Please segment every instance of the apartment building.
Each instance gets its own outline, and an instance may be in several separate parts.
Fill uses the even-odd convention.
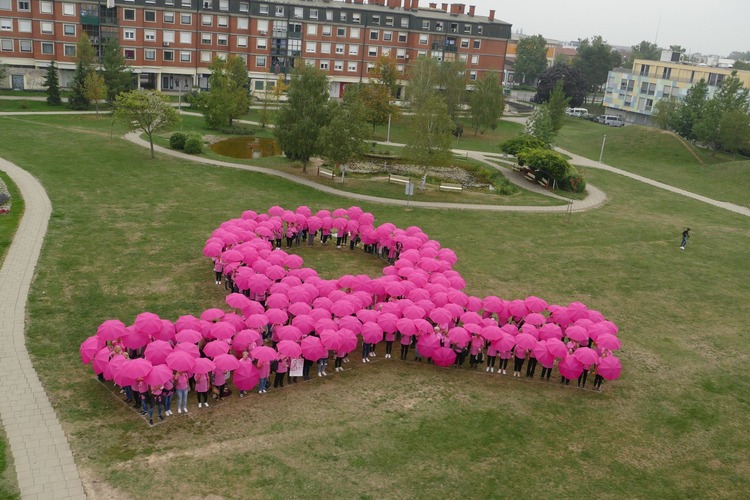
[[[60,67],[61,85],[68,86],[75,68],[76,42],[84,31],[100,55],[108,38],[118,38],[125,58],[136,74],[139,87],[167,91],[184,91],[207,86],[210,62],[216,58],[238,55],[246,61],[252,89],[263,91],[278,78],[302,64],[313,65],[328,73],[332,97],[340,96],[346,84],[367,81],[378,57],[385,56],[392,60],[401,74],[407,75],[409,64],[421,56],[465,61],[469,80],[479,79],[487,71],[502,72],[511,28],[509,23],[495,19],[494,9],[487,17],[477,16],[475,7],[463,4],[431,3],[425,8],[416,0],[348,0],[344,2],[325,0],[88,0],[0,0],[0,62],[10,68],[8,82],[0,82],[0,88],[40,88],[45,69],[53,59]]]

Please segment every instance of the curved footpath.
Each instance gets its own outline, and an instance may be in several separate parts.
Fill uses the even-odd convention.
[[[37,179],[15,165],[0,158],[0,169],[7,173],[18,187],[25,204],[24,213],[0,271],[0,334],[0,397],[0,419],[7,436],[13,457],[21,499],[47,499],[51,498],[82,499],[86,498],[80,477],[64,432],[29,358],[25,343],[25,319],[27,298],[46,231],[51,211],[51,204],[44,189]]]

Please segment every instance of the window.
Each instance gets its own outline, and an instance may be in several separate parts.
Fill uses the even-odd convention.
[[[469,24],[465,24],[463,28],[463,32],[466,33],[471,33],[471,25]]]
[[[135,40],[135,30],[133,29],[124,29],[123,32],[123,36],[125,40]]]
[[[374,63],[372,63],[368,62],[366,65],[366,71],[369,73],[373,71],[375,67]]]
[[[156,31],[154,30],[144,30],[144,40],[153,42],[156,38]]]
[[[50,42],[42,42],[41,45],[41,50],[42,54],[44,54],[49,55],[54,54],[54,43]]]
[[[469,39],[465,38],[461,38],[460,41],[460,47],[463,48],[468,48],[469,46]]]
[[[331,26],[326,26],[324,25],[322,29],[322,35],[325,36],[331,36],[332,32],[332,30]]]
[[[645,82],[645,81],[641,83],[640,93],[642,94],[646,94],[648,90],[648,82]]]
[[[201,16],[201,25],[204,26],[212,26],[213,24],[213,16],[209,14],[205,14]]]
[[[10,10],[12,9],[11,4],[11,0],[0,0],[0,10]],[[6,41],[4,40],[3,40],[4,42]]]
[[[204,44],[208,45],[212,44],[212,34],[210,33],[201,33],[201,44]]]
[[[338,27],[337,30],[337,37],[344,38],[342,37],[346,37],[346,28],[344,27]]]
[[[476,80],[477,78],[477,72],[475,71],[470,71],[469,74],[469,80]]]
[[[266,56],[256,56],[256,66],[259,67],[265,67],[266,65]]]
[[[135,9],[124,9],[123,12],[123,19],[127,21],[134,21],[135,19]]]
[[[458,24],[456,23],[451,23],[450,28],[450,32],[453,33],[457,33],[458,31]]]
[[[18,30],[19,32],[30,33],[32,32],[32,25],[31,20],[25,19],[18,19]]]
[[[180,54],[180,62],[190,62],[191,60],[191,52],[187,51],[181,51]]]
[[[473,41],[473,48],[476,49],[480,49],[481,44],[481,40],[477,40],[479,39]]]
[[[403,43],[407,42],[408,36],[408,34],[404,32],[399,32],[398,35],[398,42]]]
[[[63,34],[66,36],[75,36],[76,34],[76,25],[74,24],[64,24],[63,27]]]
[[[306,52],[309,53],[315,53],[317,50],[317,42],[313,41],[307,41],[306,44]]]
[[[267,39],[263,38],[259,38],[257,39],[256,40],[256,49],[266,49],[267,47]]]
[[[63,15],[66,16],[75,16],[76,14],[76,5],[72,3],[63,3]]]
[[[428,20],[423,20],[422,23],[422,29],[425,30],[429,30],[430,28],[430,21]]]
[[[191,0],[181,0],[181,5],[182,7],[191,8]]]
[[[314,24],[308,24],[307,27],[307,34],[309,35],[313,35],[313,36],[317,35],[317,29],[318,25]]]
[[[418,50],[417,53],[417,57],[425,57],[427,54],[428,53],[424,50]]]
[[[398,73],[403,74],[405,70],[404,67],[404,65],[396,65],[396,69]]]
[[[268,21],[266,20],[258,20],[257,23],[257,28],[258,34],[264,35],[267,34],[268,30]]]
[[[244,48],[248,47],[248,37],[246,36],[237,36],[237,47],[241,47]]]
[[[472,65],[476,65],[479,64],[479,56],[477,55],[472,55],[471,58],[471,63]]]
[[[175,19],[175,13],[173,12],[164,12],[163,15],[163,22],[166,23],[174,23]]]
[[[426,34],[420,34],[419,39],[419,44],[422,45],[426,45],[428,42],[428,35]]]
[[[144,11],[144,20],[147,22],[156,22],[156,11],[155,11],[148,10]]]
[[[239,11],[243,13],[248,13],[249,11],[249,3],[247,2],[240,2],[239,7]]]
[[[0,39],[0,50],[5,51],[13,51],[13,40],[11,39]]]
[[[229,23],[228,16],[217,16],[217,26],[220,27],[228,27]]]
[[[321,61],[319,66],[321,70],[325,70],[325,71],[329,70],[329,61],[325,60],[327,61]]]
[[[317,20],[318,18],[318,9],[310,9],[309,14],[309,18],[312,19]]]
[[[20,40],[19,43],[20,51],[23,52],[32,52],[32,44],[31,40]]]
[[[357,70],[357,66],[358,66],[357,62],[349,62],[348,65],[347,70],[350,72],[356,72]]]
[[[358,45],[350,44],[349,47],[349,55],[354,56],[358,56],[358,50],[359,46]]]
[[[443,22],[438,21],[437,23],[436,21],[436,25],[435,27],[436,31],[441,32],[443,31]]]
[[[279,17],[283,17],[285,15],[284,8],[283,6],[275,6],[275,16]]]
[[[221,46],[227,46],[228,44],[228,35],[224,34],[217,34],[217,44]]]
[[[135,58],[135,49],[125,49],[124,52],[124,56],[126,60],[134,60]]]
[[[54,30],[54,26],[52,22],[46,22],[42,21],[44,22],[40,22],[40,27],[42,35],[43,34],[53,34]]]
[[[171,50],[165,50],[164,52],[163,50],[163,55],[162,57],[164,61],[174,61],[174,52]]]
[[[211,54],[213,54],[209,51],[201,51],[200,54],[200,61],[204,63],[209,63],[211,60]]]
[[[409,19],[406,17],[402,17],[400,23],[401,28],[408,28],[409,26]]]
[[[334,70],[337,71],[343,71],[343,62],[339,61],[334,61]]]
[[[331,52],[331,44],[329,43],[321,43],[321,53],[324,54],[330,54]]]
[[[52,14],[53,12],[53,7],[52,2],[48,1],[43,1],[39,2],[39,7],[40,13],[45,14]]]
[[[344,52],[344,44],[337,44],[335,47],[335,53],[338,54],[343,54]]]
[[[162,38],[163,42],[167,43],[171,43],[175,42],[175,32],[173,31],[163,31],[162,36]]]
[[[183,44],[188,44],[192,43],[192,32],[182,31],[180,33],[180,43]]]
[[[369,39],[372,40],[379,40],[379,30],[370,30],[370,34]]]
[[[31,10],[30,5],[30,1],[26,0],[19,0],[18,3],[18,10],[21,11],[29,11]]]
[[[381,50],[381,56],[384,57],[389,57],[391,49],[388,47],[382,47]]]
[[[377,46],[368,46],[368,56],[371,57],[377,57],[378,50]]]
[[[259,7],[259,14],[264,15],[268,15],[269,13],[269,6],[266,4],[261,4]]]
[[[359,39],[360,37],[360,28],[349,28],[350,32],[350,38],[353,39]]]
[[[293,13],[293,17],[298,19],[302,19],[303,17],[303,8],[301,7],[295,7]]]
[[[333,21],[333,12],[329,10],[330,11],[326,11],[326,20],[329,21]]]
[[[156,58],[156,50],[154,49],[145,49],[144,52],[144,58],[145,60],[154,61]]]
[[[392,37],[393,33],[389,31],[385,31],[383,34],[383,40],[386,41],[392,41]]]
[[[653,106],[653,99],[646,99],[645,111],[651,111]]]
[[[671,77],[671,68],[667,67],[665,67],[664,69],[663,67],[662,78],[665,79],[670,79]]]
[[[626,79],[622,79],[621,82],[620,89],[621,91],[625,91],[627,88],[627,84],[628,80]]]
[[[406,55],[406,49],[402,48],[398,48],[396,52],[396,57],[399,59],[405,59]]]
[[[219,10],[222,11],[228,11],[229,9],[229,0],[220,0],[219,5]]]
[[[394,24],[394,18],[389,16],[390,17],[386,17],[385,21],[385,25],[388,26],[393,26]]]
[[[76,45],[67,44],[65,45],[64,46],[64,55],[68,57],[75,57],[76,55]]]
[[[483,33],[483,26],[479,25],[477,27],[477,33],[478,35],[482,35]]]
[[[237,21],[237,28],[240,30],[248,30],[249,28],[249,18],[238,18]]]
[[[459,61],[465,63],[467,62],[468,58],[467,59],[467,54],[459,54]],[[511,77],[513,76],[511,75],[510,75]],[[510,79],[509,81],[511,81]]]
[[[648,95],[655,95],[656,85],[655,83],[650,83],[648,86]]]

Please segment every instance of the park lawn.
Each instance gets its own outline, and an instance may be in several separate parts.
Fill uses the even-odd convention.
[[[619,324],[624,375],[600,394],[550,383],[383,360],[380,346],[377,361],[365,367],[352,362],[346,372],[260,396],[229,400],[199,411],[191,397],[190,416],[173,416],[164,424],[149,429],[80,363],[77,346],[106,318],[119,318],[127,323],[146,309],[171,319],[223,304],[224,293],[211,283],[211,267],[200,251],[214,227],[245,210],[306,204],[314,209],[350,206],[352,202],[267,176],[164,158],[149,161],[145,150],[120,140],[97,140],[106,133],[79,128],[69,130],[0,118],[6,136],[3,155],[30,171],[44,183],[54,208],[29,306],[28,344],[36,367],[67,432],[88,489],[99,496],[221,496],[253,498],[324,497],[400,497],[405,498],[522,496],[559,497],[743,497],[750,488],[750,439],[745,428],[750,384],[742,369],[749,359],[745,317],[736,310],[749,296],[750,270],[745,264],[750,225],[747,218],[603,171],[588,171],[589,180],[608,193],[608,203],[600,209],[572,215],[429,210],[361,204],[382,222],[420,226],[432,237],[456,251],[468,293],[512,298],[536,295],[558,304],[581,300]],[[304,256],[326,278],[356,269],[376,275],[383,263],[357,252],[317,248]],[[697,231],[686,252],[678,251],[679,233],[686,218]]]
[[[693,147],[705,165],[701,164],[690,152],[687,146],[675,136],[655,128],[631,125],[620,128],[608,127],[581,119],[568,118],[556,139],[556,145],[590,159],[599,160],[604,134],[606,139],[602,162],[606,164],[711,198],[746,206],[750,203],[750,160],[733,161],[729,155],[718,154],[714,155]],[[644,157],[643,151],[649,152]]]
[[[45,101],[22,99],[16,99],[10,100],[0,99],[0,112],[27,112],[54,111],[58,112],[71,111],[71,109],[64,103],[58,106],[54,106],[50,105]],[[104,105],[100,105],[100,109],[104,109]],[[92,111],[94,110],[92,105]]]

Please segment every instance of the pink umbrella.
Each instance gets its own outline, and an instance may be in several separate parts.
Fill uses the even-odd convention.
[[[515,345],[515,337],[512,335],[504,332],[501,338],[494,342],[493,341],[493,346],[500,352],[509,352]]]
[[[339,334],[337,330],[325,329],[320,334],[320,339],[323,344],[327,349],[335,351],[339,349],[341,345],[343,339]]]
[[[154,366],[152,370],[144,377],[144,381],[151,386],[160,386],[165,384],[172,379],[174,375],[172,370],[166,365],[160,364],[161,365]]]
[[[456,354],[454,350],[448,347],[440,347],[436,348],[432,356],[433,361],[435,365],[444,367],[453,365],[456,359]]]
[[[120,321],[115,319],[111,319],[103,322],[97,329],[97,336],[106,341],[115,340],[125,335],[125,325]]]
[[[502,330],[496,325],[489,325],[481,328],[480,332],[479,332],[482,337],[488,341],[494,341],[500,339],[502,336]]]
[[[260,362],[269,362],[278,359],[278,354],[273,348],[266,346],[260,346],[253,349],[251,353],[252,358]]]
[[[248,329],[244,329],[237,333],[233,338],[233,347],[237,350],[244,350],[249,344],[260,341],[261,337],[260,333],[255,330]]]
[[[93,369],[96,374],[100,374],[104,372],[109,363],[110,359],[111,352],[108,347],[103,347],[94,355],[92,365]],[[121,355],[117,357],[124,359]]]
[[[433,357],[435,350],[441,347],[441,341],[439,337],[433,333],[427,333],[429,334],[422,335],[417,342],[417,348],[420,354],[426,357]]]
[[[398,318],[396,315],[389,313],[381,313],[378,317],[377,324],[381,327],[383,331],[388,332],[395,332],[397,329],[397,322]]]
[[[225,342],[220,340],[216,340],[208,343],[204,346],[203,351],[206,356],[213,358],[219,355],[228,353],[230,346]]]
[[[377,323],[366,323],[362,325],[361,333],[362,337],[365,342],[370,343],[377,343],[382,341],[384,329]]]
[[[149,341],[149,335],[142,331],[138,331],[132,328],[127,328],[126,333],[122,338],[122,342],[127,348],[132,349],[138,349],[146,345]]]
[[[414,325],[414,320],[407,318],[401,318],[397,320],[397,327],[398,331],[405,335],[413,335],[417,333],[417,328],[415,324]]]
[[[536,313],[529,313],[524,317],[525,324],[529,324],[535,326],[541,326],[546,324],[546,319],[542,314]]]
[[[551,323],[547,323],[538,329],[539,333],[540,339],[545,340],[553,338],[557,339],[561,339],[563,335],[561,328],[557,324]]]
[[[258,383],[260,379],[260,371],[251,363],[244,362],[239,364],[239,366],[235,371],[233,375],[233,381],[235,386],[242,391],[248,391],[253,389]]]
[[[429,318],[437,324],[448,324],[452,319],[452,315],[450,311],[445,308],[439,307],[432,310],[429,314]]]
[[[175,351],[179,351],[188,353],[190,355],[194,358],[200,357],[200,352],[198,346],[194,344],[190,343],[178,343],[174,348]]]
[[[273,280],[279,280],[286,276],[286,270],[282,267],[278,265],[271,265],[266,268],[264,274],[269,278]]]
[[[575,350],[573,354],[578,361],[587,369],[593,364],[597,364],[599,361],[599,356],[596,351],[587,347],[582,347]]]
[[[338,317],[348,316],[354,313],[361,308],[352,301],[344,299],[337,301],[332,305],[330,311]]]
[[[123,356],[113,356],[109,361],[104,367],[103,372],[96,372],[102,374],[106,380],[113,380],[127,361],[129,360]],[[132,384],[132,381],[124,380],[122,385]],[[97,357],[94,361],[95,367],[97,362]]]
[[[137,315],[133,325],[134,329],[140,333],[152,336],[157,334],[162,330],[163,326],[162,320],[155,313],[145,312]]]
[[[560,363],[558,366],[558,369],[561,375],[567,379],[570,380],[574,379],[581,375],[584,369],[582,364],[572,355],[567,355]]]
[[[214,361],[216,368],[220,369],[224,371],[233,371],[239,367],[239,362],[236,357],[230,354],[222,354],[215,357]]]
[[[287,309],[288,313],[296,316],[305,315],[309,314],[312,308],[309,304],[299,301],[301,302],[295,302],[291,304]]]
[[[604,334],[600,334],[596,340],[597,347],[600,347],[605,349],[614,350],[620,349],[621,345],[621,341],[615,336],[611,334],[606,333]]]
[[[598,365],[597,369],[597,373],[607,380],[613,380],[619,378],[621,371],[622,367],[619,358],[611,355],[601,359]]]
[[[289,298],[285,295],[281,293],[272,293],[266,300],[266,306],[270,308],[285,309],[289,306]]]
[[[546,340],[546,346],[548,351],[554,356],[560,358],[565,358],[568,354],[568,349],[566,345],[560,340],[556,338],[550,338]]]
[[[547,302],[540,298],[535,296],[528,296],[524,301],[528,309],[533,313],[540,313],[547,308],[548,304]]]
[[[246,317],[245,323],[248,328],[262,328],[266,326],[269,322],[269,320],[265,314],[254,314]]]
[[[508,310],[510,314],[517,318],[522,318],[526,316],[529,312],[528,308],[523,300],[517,299],[510,302],[508,306]]]
[[[281,340],[288,340],[295,341],[299,340],[302,336],[302,331],[298,327],[291,325],[284,325],[276,328],[275,332],[278,339]]]
[[[327,356],[328,352],[318,337],[308,336],[301,341],[302,356],[311,361],[316,361]]]
[[[205,374],[214,371],[216,367],[214,362],[207,358],[196,358],[194,366],[192,371],[197,374]]]
[[[572,321],[576,321],[580,319],[588,318],[589,313],[586,305],[580,302],[573,302],[567,307],[567,311],[569,316]]]
[[[532,336],[531,334],[522,333],[515,337],[517,347],[526,350],[530,350],[534,348],[537,343],[537,339]]]
[[[339,334],[341,338],[341,343],[337,352],[340,354],[345,354],[350,352],[356,349],[358,342],[358,338],[356,334],[350,330],[343,328],[339,330]]]
[[[489,312],[498,313],[502,312],[504,308],[504,301],[498,297],[494,296],[487,296],[483,301],[483,306],[484,310]]]
[[[238,309],[242,309],[250,305],[250,299],[244,295],[240,293],[232,293],[226,297],[225,302],[231,307]]]
[[[303,334],[307,334],[314,330],[315,320],[312,316],[308,315],[302,315],[294,317],[292,321],[292,325],[299,329]]]
[[[104,347],[104,340],[96,335],[89,337],[85,340],[82,343],[79,350],[82,362],[85,364],[91,362],[102,347]]]
[[[207,321],[215,321],[219,319],[224,316],[224,311],[220,309],[216,308],[211,308],[206,310],[201,314],[200,319]]]
[[[460,321],[465,324],[471,323],[478,324],[482,322],[482,317],[475,312],[468,311],[463,313],[460,317]]]
[[[199,330],[200,328],[200,320],[191,315],[184,315],[179,318],[175,323],[176,331],[180,332],[186,329]]]
[[[588,334],[587,330],[583,327],[579,326],[569,326],[565,331],[565,336],[572,340],[579,342],[586,342],[588,339]]]
[[[196,343],[200,341],[203,337],[201,333],[195,330],[191,329],[184,329],[176,334],[175,338],[177,342],[183,342]]]
[[[222,340],[230,339],[236,332],[235,327],[231,324],[227,322],[220,322],[211,325],[209,330],[211,338]]]
[[[302,356],[302,351],[300,345],[296,342],[289,340],[282,340],[276,344],[276,348],[279,353],[282,357],[291,358],[298,358]]]
[[[452,344],[454,344],[460,347],[465,347],[468,343],[470,339],[470,335],[464,328],[458,327],[454,327],[449,330],[448,336]]]
[[[162,320],[162,329],[158,333],[153,335],[153,338],[157,340],[168,341],[173,339],[175,335],[175,326],[171,321],[167,320]]]
[[[268,309],[265,314],[271,324],[281,325],[286,323],[288,320],[288,315],[286,311],[279,309]]]
[[[154,365],[160,365],[164,363],[168,355],[172,353],[173,349],[169,342],[159,340],[155,340],[146,346],[144,353],[144,357]]]
[[[175,371],[183,372],[192,371],[195,364],[195,358],[186,352],[178,350],[176,350],[167,356],[166,361],[166,366]]]
[[[153,367],[152,363],[145,359],[141,358],[136,358],[138,359],[129,360],[123,365],[119,372],[122,377],[135,381],[136,380],[144,377],[151,371]]]

